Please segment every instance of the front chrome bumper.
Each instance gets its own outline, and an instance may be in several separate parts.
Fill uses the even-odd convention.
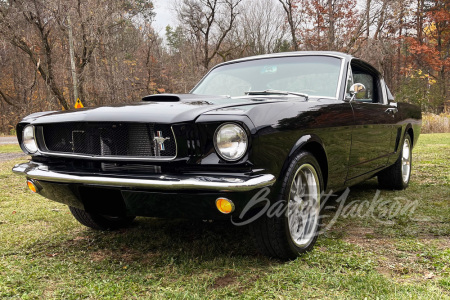
[[[41,163],[29,162],[15,165],[12,170],[15,173],[23,175],[30,179],[59,183],[66,183],[90,185],[101,186],[138,188],[156,190],[166,190],[170,191],[181,190],[197,190],[227,192],[245,192],[273,185],[275,182],[275,177],[271,174],[267,174],[251,176],[235,176],[207,175],[203,176],[199,175],[156,175],[150,178],[130,178],[106,176],[78,175],[57,172],[49,170],[47,166]]]

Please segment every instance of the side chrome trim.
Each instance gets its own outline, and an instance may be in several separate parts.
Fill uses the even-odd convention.
[[[61,152],[54,152],[44,151],[40,149],[37,151],[41,154],[45,156],[56,157],[64,157],[85,159],[96,160],[121,161],[170,161],[176,159],[178,154],[178,149],[177,140],[172,126],[170,126],[174,138],[175,146],[175,155],[170,157],[162,157],[150,156],[146,157],[126,156],[109,156],[93,155],[77,154]],[[45,145],[45,139],[42,135],[42,139]]]
[[[345,64],[345,59],[341,58],[341,67],[339,77],[338,86],[337,84],[336,99],[340,100],[339,99],[339,95],[341,91],[343,82],[343,76]]]
[[[46,165],[39,163],[31,162],[15,165],[12,170],[15,173],[26,176],[29,179],[39,180],[58,183],[66,183],[92,185],[115,187],[152,189],[173,191],[180,190],[201,190],[223,192],[244,192],[273,185],[277,179],[271,174],[265,174],[252,177],[249,176],[231,177],[216,175],[217,176],[183,175],[170,176],[162,175],[157,175],[150,179],[97,176],[86,176],[69,174],[50,171]]]

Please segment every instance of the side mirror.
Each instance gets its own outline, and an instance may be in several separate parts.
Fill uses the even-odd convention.
[[[366,90],[366,89],[364,85],[360,83],[356,83],[351,86],[349,91],[352,96],[356,95],[358,93],[367,91]]]
[[[363,84],[359,83],[355,83],[350,87],[349,92],[351,96],[351,99],[350,97],[349,101],[353,101],[358,93],[365,92],[366,90],[365,86]]]

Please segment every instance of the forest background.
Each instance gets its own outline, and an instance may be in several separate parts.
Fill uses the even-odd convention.
[[[172,12],[179,25],[167,26],[164,35],[157,33],[153,25],[155,13],[152,1],[140,0],[0,0],[0,134],[14,134],[15,124],[24,116],[37,111],[71,109],[78,97],[86,107],[138,101],[143,95],[158,93],[187,93],[208,70],[217,63],[251,55],[300,50],[328,50],[345,52],[364,59],[379,69],[397,100],[418,104],[426,114],[425,121],[436,118],[448,125],[450,105],[450,0],[175,0]]]

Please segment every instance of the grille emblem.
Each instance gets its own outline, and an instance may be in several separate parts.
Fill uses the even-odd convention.
[[[157,135],[158,136],[154,137],[154,141],[157,143],[158,147],[159,150],[161,151],[165,150],[164,142],[167,140],[170,140],[170,137],[165,138],[163,137],[162,136],[162,131],[157,131]]]

